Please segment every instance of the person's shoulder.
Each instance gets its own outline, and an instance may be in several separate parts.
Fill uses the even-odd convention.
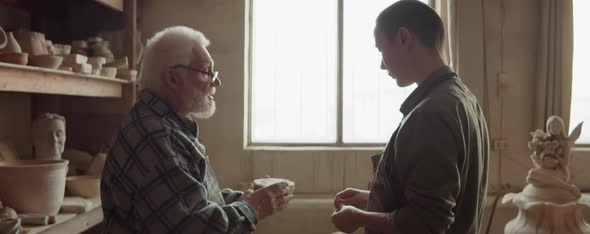
[[[137,103],[129,112],[126,117],[123,125],[121,129],[121,133],[133,132],[138,135],[168,135],[170,131],[171,127],[165,117],[161,116],[154,112],[148,107],[141,103]]]
[[[472,105],[477,103],[477,99],[467,86],[463,84],[460,78],[451,79],[436,87],[432,91],[424,101],[421,107],[426,110],[435,110],[433,111],[447,110],[450,108],[454,108],[459,106]]]

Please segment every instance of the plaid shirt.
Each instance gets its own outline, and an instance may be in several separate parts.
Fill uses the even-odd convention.
[[[243,193],[227,189],[221,190],[209,162],[204,146],[198,142],[198,126],[194,121],[179,116],[173,108],[164,101],[148,91],[143,91],[140,95],[139,100],[130,112],[121,129],[107,158],[101,182],[101,199],[106,233],[248,233],[254,230],[256,222],[255,210],[244,202],[236,201]]]

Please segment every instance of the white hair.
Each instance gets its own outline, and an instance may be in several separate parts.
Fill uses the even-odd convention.
[[[173,26],[156,33],[153,37],[149,39],[143,53],[142,63],[139,80],[139,90],[149,89],[155,92],[160,92],[162,85],[161,76],[163,71],[169,67],[178,64],[188,65],[194,55],[193,48],[207,47],[211,43],[201,32],[185,26]]]

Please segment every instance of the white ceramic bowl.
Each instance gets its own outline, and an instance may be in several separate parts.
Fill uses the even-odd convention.
[[[103,76],[111,78],[115,78],[115,77],[117,73],[117,68],[111,67],[103,67],[100,75]]]
[[[63,58],[63,57],[55,55],[35,55],[37,56],[33,56],[29,57],[29,64],[33,66],[55,69],[56,69],[62,64]]]
[[[277,178],[258,178],[260,179],[255,179],[253,182],[255,191],[256,190],[281,182],[287,182],[289,191],[289,193],[293,194],[295,187],[295,183],[292,181],[287,179]]]

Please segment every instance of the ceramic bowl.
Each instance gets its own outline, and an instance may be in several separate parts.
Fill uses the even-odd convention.
[[[281,182],[287,182],[289,191],[289,193],[293,194],[295,187],[295,183],[292,181],[287,179],[277,178],[258,178],[260,179],[255,179],[253,182],[255,191],[256,190]]]
[[[69,193],[76,196],[80,196],[85,198],[89,198],[94,197],[99,195],[100,191],[100,177],[94,176],[82,175],[84,176],[70,176],[66,178],[66,188]]]
[[[0,196],[4,205],[15,209],[17,213],[29,213],[49,215],[56,215],[61,207],[64,196],[68,160],[20,160],[13,162],[0,162]]]
[[[63,57],[55,55],[39,55],[35,56],[31,56],[29,60],[29,64],[33,66],[55,69],[56,69],[60,66],[63,60]]]
[[[113,67],[103,67],[100,75],[103,76],[111,78],[115,78],[117,73],[117,69]]]
[[[55,44],[53,45],[55,53],[58,55],[66,55],[70,54],[71,50],[71,45],[59,44]]]
[[[137,76],[137,70],[131,69],[122,68],[118,68],[117,70],[116,77],[119,78],[129,80],[135,80]]]
[[[10,52],[6,53],[0,53],[0,62],[16,64],[22,65],[26,65],[28,62],[28,54],[26,53],[15,53]]]

